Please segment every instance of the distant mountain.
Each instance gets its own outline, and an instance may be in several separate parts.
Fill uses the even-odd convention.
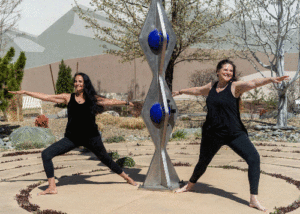
[[[7,37],[9,42],[6,46],[6,48],[13,46],[16,52],[15,60],[18,56],[20,51],[25,51],[27,60],[25,69],[36,67],[67,59],[80,58],[89,56],[100,55],[104,53],[104,49],[99,46],[105,44],[109,48],[117,49],[117,47],[94,38],[93,30],[85,28],[85,22],[79,18],[74,10],[77,8],[73,8],[42,33],[42,34],[36,37],[23,32],[19,32],[14,30],[9,31],[5,36]],[[98,14],[93,14],[101,24],[109,26],[110,24],[105,18],[105,17]]]

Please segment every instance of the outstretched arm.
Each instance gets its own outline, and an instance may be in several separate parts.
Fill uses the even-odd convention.
[[[191,95],[195,95],[197,96],[202,95],[207,96],[210,90],[211,90],[212,84],[213,83],[208,83],[208,84],[201,87],[196,87],[185,89],[181,89],[180,91],[176,91],[172,92],[172,95],[173,97],[179,95],[184,94]]]
[[[64,94],[50,95],[42,93],[36,92],[31,92],[23,90],[19,91],[9,91],[9,93],[16,94],[23,94],[36,98],[40,99],[44,101],[48,101],[56,103],[58,103],[63,104],[61,103],[67,104],[70,96],[70,94]]]
[[[128,105],[132,107],[134,106],[134,104],[130,102],[126,101],[124,101],[113,99],[104,98],[99,96],[97,96],[97,105],[108,106],[117,106]]]
[[[243,93],[255,88],[263,86],[270,83],[278,83],[289,78],[289,76],[283,76],[281,77],[277,77],[261,78],[255,79],[248,81],[241,81],[233,82],[234,89],[234,93],[236,97],[238,97],[242,95]]]

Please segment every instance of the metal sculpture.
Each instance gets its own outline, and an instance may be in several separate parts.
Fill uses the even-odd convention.
[[[155,145],[155,152],[153,157],[145,180],[141,188],[156,190],[172,190],[179,187],[179,179],[166,150],[166,146],[175,123],[178,113],[178,111],[169,89],[164,78],[166,69],[176,43],[176,37],[171,25],[163,8],[161,0],[152,0],[146,19],[139,38],[140,44],[146,56],[148,62],[153,73],[153,77],[141,114],[150,133],[152,139]]]

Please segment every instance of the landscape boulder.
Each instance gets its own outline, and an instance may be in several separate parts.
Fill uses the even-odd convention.
[[[57,117],[60,118],[66,118],[68,115],[67,108],[64,109],[57,113]]]
[[[118,113],[114,111],[106,111],[102,113],[103,115],[108,114],[113,115],[111,116],[119,117],[120,116],[119,113]]]
[[[50,144],[55,142],[56,141],[55,136],[54,136],[49,128],[34,127],[24,126],[25,127],[21,127],[15,130],[11,133],[10,138],[11,141],[14,146],[21,143],[27,143],[29,142],[34,143],[38,143],[44,145]]]

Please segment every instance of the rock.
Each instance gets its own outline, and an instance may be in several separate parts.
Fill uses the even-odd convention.
[[[60,118],[66,118],[68,115],[67,108],[66,108],[61,111],[57,113],[57,117]]]
[[[259,125],[255,125],[254,128],[256,130],[263,130],[264,128],[264,127]]]
[[[272,134],[272,136],[279,136],[281,133],[277,131],[274,131]]]
[[[273,125],[272,130],[296,130],[296,127],[290,126],[285,127],[281,126],[274,126]]]
[[[297,136],[292,134],[289,136],[290,141],[291,140],[294,141],[298,141],[299,140]]]
[[[256,133],[252,132],[250,133],[248,133],[249,138],[250,137],[252,137],[256,136]]]
[[[45,115],[50,119],[55,119],[59,118],[58,115]]]
[[[6,143],[5,141],[4,146],[12,148],[10,147],[12,147],[12,143],[9,141],[7,142]]]
[[[15,145],[21,143],[29,142],[36,143],[40,143],[44,145],[50,144],[55,142],[55,136],[54,136],[49,128],[32,127],[24,126],[25,127],[21,127],[13,131],[10,136],[10,140],[11,140],[13,145]]]
[[[0,133],[4,132],[6,130],[4,128],[0,128]]]
[[[255,119],[259,119],[259,114],[254,114],[246,113],[242,113],[240,114],[241,118],[249,118],[252,119],[250,118]]]
[[[117,112],[113,111],[106,111],[101,114],[109,114],[113,116],[118,117],[120,116]]]
[[[9,137],[7,137],[3,138],[4,143],[5,142],[8,142],[9,141]]]
[[[0,146],[4,146],[5,143],[4,142],[0,137]]]

